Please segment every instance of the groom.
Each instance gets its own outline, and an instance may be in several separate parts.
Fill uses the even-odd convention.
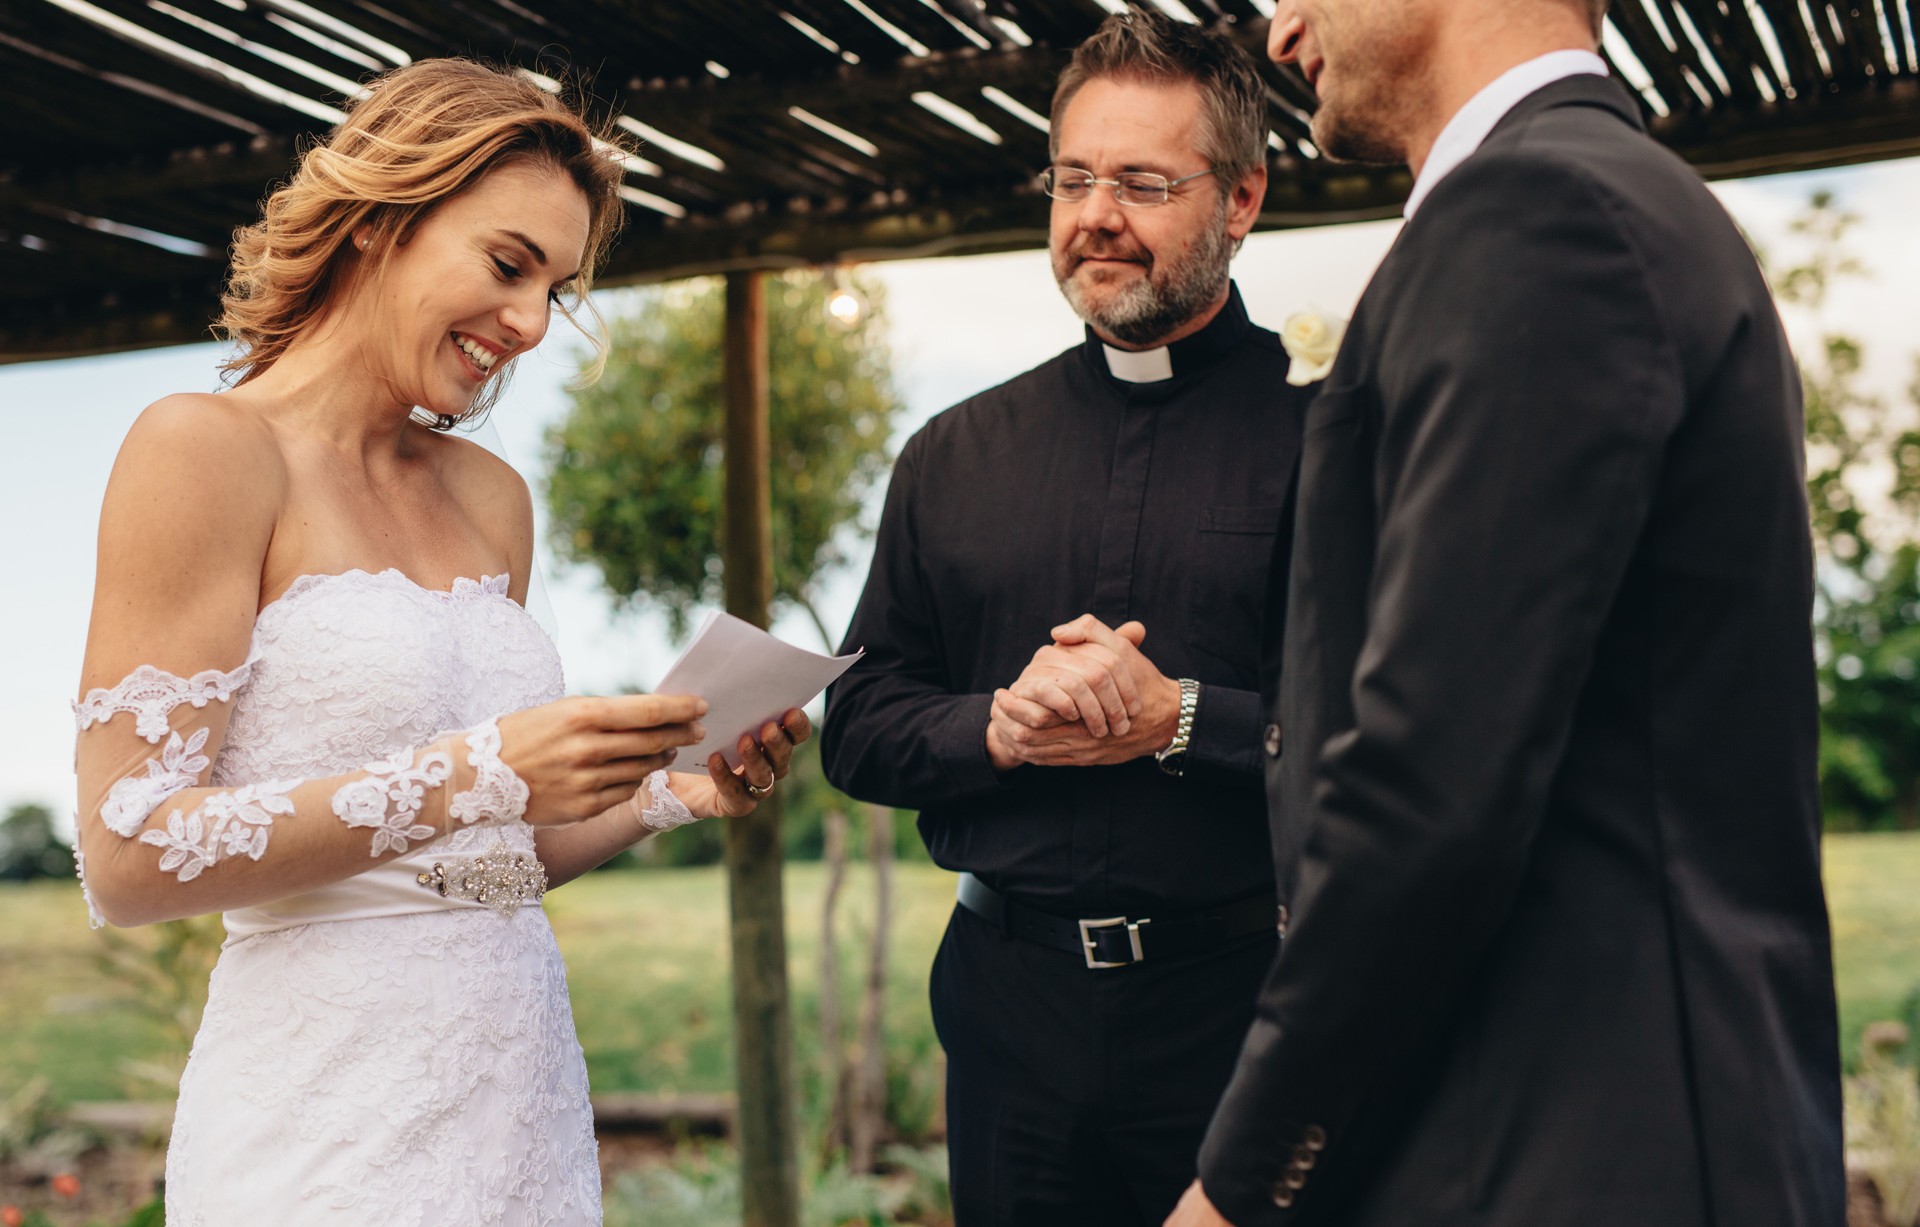
[[[1810,555],[1797,376],[1759,268],[1734,226],[1690,169],[1646,137],[1637,106],[1594,53],[1605,0],[1279,0],[1268,48],[1317,87],[1316,141],[1334,158],[1409,163],[1417,176],[1405,229],[1366,293],[1303,441],[1276,705],[1286,747],[1267,770],[1279,890],[1293,917],[1190,1190],[1169,1223],[1373,1227],[1836,1227],[1845,1221],[1836,1026],[1819,854]]]

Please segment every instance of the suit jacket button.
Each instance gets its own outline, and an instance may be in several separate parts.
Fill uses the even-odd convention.
[[[1283,742],[1283,733],[1280,725],[1276,723],[1269,723],[1264,730],[1264,747],[1267,757],[1277,759],[1281,754]]]
[[[1303,1144],[1295,1147],[1292,1160],[1292,1166],[1301,1171],[1311,1170],[1317,1162],[1316,1152]]]
[[[1303,1188],[1307,1180],[1305,1172],[1296,1169],[1287,1173],[1283,1178],[1282,1183],[1290,1189],[1296,1191]]]
[[[1273,1187],[1271,1193],[1271,1200],[1275,1206],[1284,1209],[1290,1208],[1294,1204],[1295,1195],[1294,1190],[1283,1183],[1277,1182]]]
[[[1304,1131],[1302,1144],[1310,1151],[1317,1152],[1324,1150],[1327,1143],[1327,1135],[1325,1129],[1318,1125],[1311,1125]]]

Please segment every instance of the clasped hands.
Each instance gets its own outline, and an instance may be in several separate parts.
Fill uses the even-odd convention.
[[[1156,753],[1170,745],[1177,727],[1180,698],[1179,682],[1168,678],[1139,650],[1147,630],[1135,620],[1112,629],[1089,613],[1052,629],[1052,642],[1040,648],[1015,682],[995,692],[986,737],[989,756],[997,770],[1006,771],[1022,764],[1046,766],[1089,766],[1118,764]]]

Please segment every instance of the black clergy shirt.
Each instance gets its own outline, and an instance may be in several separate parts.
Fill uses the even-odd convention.
[[[1060,915],[1174,915],[1272,888],[1272,863],[1262,783],[1264,711],[1258,692],[1262,620],[1274,543],[1288,500],[1309,390],[1285,384],[1289,360],[1275,334],[1251,324],[1236,289],[1205,329],[1168,347],[1172,377],[1136,384],[1116,377],[1096,336],[1029,372],[939,414],[905,444],[888,490],[868,582],[844,642],[868,654],[830,690],[821,746],[828,778],[856,798],[920,811],[920,830],[935,861]],[[1141,651],[1169,678],[1192,677],[1202,688],[1184,777],[1170,777],[1149,757],[1114,766],[994,769],[984,743],[994,689],[1012,685],[1057,625],[1089,611],[1110,626],[1137,619],[1147,628]]]

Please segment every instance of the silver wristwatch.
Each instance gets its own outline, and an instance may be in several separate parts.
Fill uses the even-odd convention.
[[[1190,745],[1200,694],[1200,684],[1193,679],[1183,678],[1178,681],[1181,694],[1177,723],[1174,737],[1169,745],[1156,753],[1155,758],[1162,771],[1177,778],[1184,774],[1187,753]]]

